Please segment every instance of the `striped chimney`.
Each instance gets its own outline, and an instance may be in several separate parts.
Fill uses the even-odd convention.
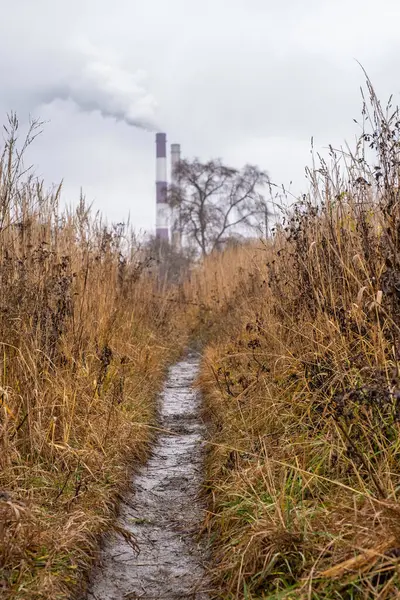
[[[171,144],[171,181],[174,186],[178,186],[179,182],[178,178],[175,172],[175,170],[180,161],[181,153],[181,149],[180,144]],[[181,247],[180,231],[179,224],[179,212],[175,209],[172,215],[172,224],[173,228],[172,235],[172,243],[176,249],[180,249]]]
[[[174,185],[178,185],[178,181],[175,173],[175,169],[177,165],[178,165],[180,161],[181,149],[180,144],[171,144],[171,180]]]
[[[167,203],[167,175],[166,142],[166,133],[157,133],[156,136],[156,238],[165,241],[169,241],[169,207]]]

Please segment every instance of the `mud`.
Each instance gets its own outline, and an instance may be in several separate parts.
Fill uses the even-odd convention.
[[[102,552],[100,564],[93,574],[91,587],[88,596],[88,600],[156,600],[177,600],[190,598],[194,600],[208,600],[204,544],[199,539],[200,524],[204,516],[204,507],[199,497],[202,479],[204,426],[200,418],[200,401],[198,393],[191,387],[197,374],[199,360],[191,356],[171,368],[161,397],[160,416],[160,427],[169,432],[160,434],[148,463],[142,467],[133,480],[133,491],[122,507],[118,524],[133,535],[137,546],[136,550],[122,536],[107,542]]]

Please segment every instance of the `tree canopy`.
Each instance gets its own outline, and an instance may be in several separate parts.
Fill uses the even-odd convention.
[[[179,183],[170,187],[169,203],[173,211],[173,228],[197,246],[203,256],[224,244],[227,240],[239,235],[250,229],[259,233],[265,230],[268,214],[267,203],[262,192],[269,180],[267,173],[252,165],[247,165],[240,170],[224,165],[220,159],[208,161],[204,163],[196,159],[192,160],[181,160],[175,169],[175,180]]]

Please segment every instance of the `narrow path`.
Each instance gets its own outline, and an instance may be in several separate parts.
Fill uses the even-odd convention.
[[[93,575],[93,581],[89,596],[89,600],[162,600],[178,600],[182,599],[207,600],[205,573],[203,566],[204,552],[195,536],[203,516],[203,507],[199,497],[202,474],[204,428],[199,416],[200,408],[199,394],[191,387],[197,374],[199,363],[197,358],[191,356],[171,368],[161,398],[161,427],[172,433],[160,434],[150,459],[134,478],[132,496],[128,497],[120,516],[120,525],[132,533],[138,546],[137,552],[121,536],[111,541],[103,551],[100,565]]]

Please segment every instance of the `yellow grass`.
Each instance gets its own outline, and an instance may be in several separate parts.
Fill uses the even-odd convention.
[[[17,120],[12,117],[10,139],[0,165],[0,597],[21,600],[69,598],[77,593],[94,558],[100,534],[110,527],[119,495],[128,482],[130,465],[145,459],[156,409],[155,399],[162,382],[167,364],[178,355],[185,336],[176,304],[168,301],[169,293],[150,275],[126,228],[107,226],[92,216],[82,200],[75,211],[60,211],[58,190],[47,193],[41,184],[23,173],[16,149]]]
[[[88,215],[83,201],[76,211],[59,214],[57,191],[49,195],[34,181],[12,176],[20,167],[11,147],[1,161],[0,180],[0,333],[0,428],[0,551],[4,596],[15,599],[66,598],[74,594],[93,559],[99,535],[110,526],[117,498],[127,481],[129,458],[144,459],[155,413],[154,400],[168,362],[176,356],[188,333],[205,347],[200,379],[210,431],[206,479],[210,505],[205,524],[212,543],[214,581],[218,597],[229,599],[387,599],[400,597],[400,335],[400,115],[383,111],[370,86],[370,108],[365,107],[366,133],[355,151],[331,152],[330,160],[309,171],[311,192],[288,213],[270,240],[242,245],[211,256],[193,270],[184,285],[164,289],[131,243],[127,230],[110,229]],[[375,153],[371,169],[363,157],[369,152]]]
[[[311,192],[286,218],[270,240],[213,255],[197,270],[186,290],[187,297],[199,306],[200,330],[206,345],[199,384],[204,393],[211,434],[207,465],[210,511],[206,522],[213,544],[215,582],[222,598],[316,599],[327,598],[400,598],[399,572],[400,540],[400,384],[399,377],[400,275],[399,132],[398,115],[385,116],[371,88],[370,136],[365,137],[354,155],[332,153],[332,165],[311,171]],[[372,171],[359,159],[365,146],[373,143],[376,155]]]

